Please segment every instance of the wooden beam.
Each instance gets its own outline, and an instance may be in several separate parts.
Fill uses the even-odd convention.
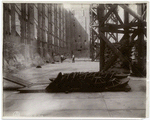
[[[147,11],[146,7],[142,15],[142,18],[143,20],[146,14],[146,9]],[[136,22],[137,19],[136,18],[132,18],[134,19],[129,23],[133,23]]]
[[[26,33],[25,35],[26,25],[25,19],[26,15],[25,12],[26,10],[25,3],[22,3],[21,6],[21,43],[22,43],[26,44],[25,37]]]
[[[143,69],[144,65],[144,32],[142,32],[144,28],[142,24],[142,21],[140,21],[140,23],[138,27],[138,28],[140,31],[138,35],[138,41],[137,39],[138,43],[138,67],[141,69]],[[140,4],[138,6],[138,14],[142,15],[143,13],[143,6],[144,5]]]
[[[126,49],[125,56],[126,56],[128,60],[130,60],[131,50],[131,48],[129,48],[129,28],[125,27],[127,28],[124,28],[125,34],[124,33],[126,41],[126,46],[128,46],[128,49]],[[129,22],[129,16],[128,11],[127,13],[124,9],[124,24],[128,24]],[[125,63],[123,60],[123,64],[127,65],[127,69],[128,68],[130,68],[130,64],[128,61],[128,65],[125,60]]]
[[[16,26],[15,23],[16,25],[15,20],[15,4],[13,2],[11,5],[11,33],[12,37],[16,36]]]
[[[109,23],[105,24],[105,26],[115,28],[115,29],[118,28],[118,29],[123,28],[128,28],[135,27],[139,25],[139,22],[134,22],[136,23],[126,23],[121,25],[111,24]],[[146,26],[146,22],[143,22],[143,26]]]
[[[141,21],[142,22],[144,22],[141,16],[133,11],[133,10],[128,7],[128,6],[120,4],[119,6],[121,7],[129,13],[134,17]]]
[[[91,11],[96,15],[97,15],[96,11],[94,11],[91,7]]]
[[[108,40],[102,32],[99,32],[99,37],[103,39],[105,42],[112,50],[118,57],[121,57],[119,58],[126,61],[126,59],[118,49]]]
[[[105,71],[111,67],[113,63],[117,60],[118,57],[119,56],[115,55],[111,57],[110,58],[104,68],[103,71]],[[133,42],[138,33],[138,30],[135,30],[133,34],[131,35],[129,39],[131,39],[130,43],[134,43]],[[119,50],[121,53],[122,51],[126,45],[125,43]],[[125,36],[125,34],[119,42],[119,43],[123,42],[121,41],[124,40]],[[132,47],[131,45],[130,47]]]
[[[100,24],[99,25],[100,27],[103,23],[104,25],[104,23],[111,13],[116,9],[117,5],[112,5],[112,6],[105,16],[104,17]]]
[[[97,9],[97,12],[99,24],[99,32],[102,30],[100,29],[102,25],[103,26],[105,25],[103,24],[105,19],[107,19],[108,16],[107,16],[104,17],[104,10],[105,9],[104,4],[100,4]],[[105,64],[105,58],[104,54],[105,50],[105,42],[103,41],[101,37],[100,38],[100,68],[99,69],[100,71],[104,68]],[[113,5],[112,10],[115,9],[115,5],[114,7]],[[103,20],[103,16],[104,18],[104,19]]]
[[[110,18],[114,21],[116,21],[116,19],[113,13],[114,12],[112,12],[109,17]],[[108,6],[104,7],[108,10],[110,10]],[[106,24],[108,20],[109,19],[107,19]]]
[[[120,23],[121,24],[123,24],[123,22],[119,15],[118,14],[116,10],[113,11],[113,12]]]
[[[109,32],[108,33],[117,43],[118,41],[114,34]]]
[[[24,87],[28,87],[32,85],[34,83],[29,82],[28,80],[24,80],[15,76],[11,75],[13,74],[7,73],[3,73],[3,79],[11,82],[15,83]]]
[[[107,32],[118,33],[125,33],[125,31],[123,30],[119,30],[116,28],[106,27],[102,27],[99,29],[103,32]],[[129,30],[129,33],[133,33],[135,31]]]

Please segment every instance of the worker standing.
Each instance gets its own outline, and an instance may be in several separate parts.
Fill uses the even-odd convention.
[[[72,63],[76,62],[75,61],[75,57],[76,56],[72,55]]]
[[[64,58],[64,56],[62,55],[60,56],[61,60],[61,64],[63,62]]]

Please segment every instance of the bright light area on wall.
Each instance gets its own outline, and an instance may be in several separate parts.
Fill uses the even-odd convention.
[[[66,3],[63,4],[63,5],[66,10],[71,10],[71,5]]]

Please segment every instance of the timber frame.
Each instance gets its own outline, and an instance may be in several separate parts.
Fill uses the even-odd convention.
[[[128,4],[92,4],[90,7],[90,33],[91,31],[90,38],[90,53],[92,61],[95,61],[99,56],[100,66],[99,70],[101,71],[105,71],[111,67],[117,59],[118,58],[119,58],[123,61],[127,61],[129,66],[131,61],[130,59],[131,49],[133,45],[132,43],[136,40],[134,39],[137,38],[139,48],[138,53],[138,65],[142,67],[144,63],[144,46],[144,37],[145,39],[147,35],[147,31],[146,24],[147,24],[146,19],[147,5],[148,4],[144,3],[137,4],[137,13],[130,8]],[[110,60],[109,58],[106,65],[105,54],[105,49],[106,45],[112,50],[113,54],[114,55],[109,55]],[[121,42],[125,39],[127,44],[122,46],[118,49],[112,44],[114,43],[121,44]],[[128,51],[128,56],[124,56],[122,52],[123,52],[123,49],[126,45],[131,47]],[[123,21],[121,16],[119,16],[118,9],[118,8],[123,9],[124,20]],[[118,34],[122,34],[123,35],[121,39],[118,38]],[[133,18],[130,22],[129,18],[129,15],[133,17]]]

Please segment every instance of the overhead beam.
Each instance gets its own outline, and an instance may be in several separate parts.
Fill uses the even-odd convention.
[[[117,28],[128,28],[135,27],[139,25],[139,22],[135,22],[137,23],[128,23],[120,25],[112,24],[109,23],[105,24],[105,26]],[[143,22],[143,26],[146,26],[146,22]]]
[[[119,15],[118,14],[116,10],[113,11],[113,12],[120,23],[121,24],[123,24],[123,22]]]
[[[112,6],[105,16],[104,17],[102,21],[99,25],[100,26],[104,23],[111,13],[116,9],[117,5],[112,5]]]
[[[119,50],[108,40],[102,32],[99,32],[99,37],[101,37],[105,42],[112,50],[118,57],[121,57],[119,58],[126,61],[127,60]]]
[[[144,20],[146,13],[146,9],[147,11],[146,7],[142,15],[142,19]],[[132,23],[136,22],[137,19],[136,18],[132,18],[134,19],[130,22]]]
[[[104,71],[108,70],[117,59],[118,57],[119,56],[115,55],[111,57],[108,61],[103,70]],[[130,44],[133,43],[134,40],[138,33],[138,30],[135,30],[133,34],[128,38],[131,39]],[[125,43],[119,50],[121,53],[122,51],[126,45]],[[121,42],[125,37],[125,34],[119,42],[120,44]],[[132,47],[131,45],[130,47]]]
[[[109,32],[108,33],[117,43],[118,41],[114,34]]]
[[[122,33],[122,34],[126,32],[123,30],[119,30],[115,28],[107,27],[102,27],[99,29],[103,32],[107,32],[118,33]],[[135,31],[129,30],[129,33],[133,33]]]
[[[91,7],[91,11],[96,15],[97,15],[96,11],[94,11]]]
[[[142,22],[144,22],[141,16],[133,11],[133,10],[128,7],[128,6],[120,4],[119,6],[123,8],[123,9],[129,13],[134,17],[141,21]]]

